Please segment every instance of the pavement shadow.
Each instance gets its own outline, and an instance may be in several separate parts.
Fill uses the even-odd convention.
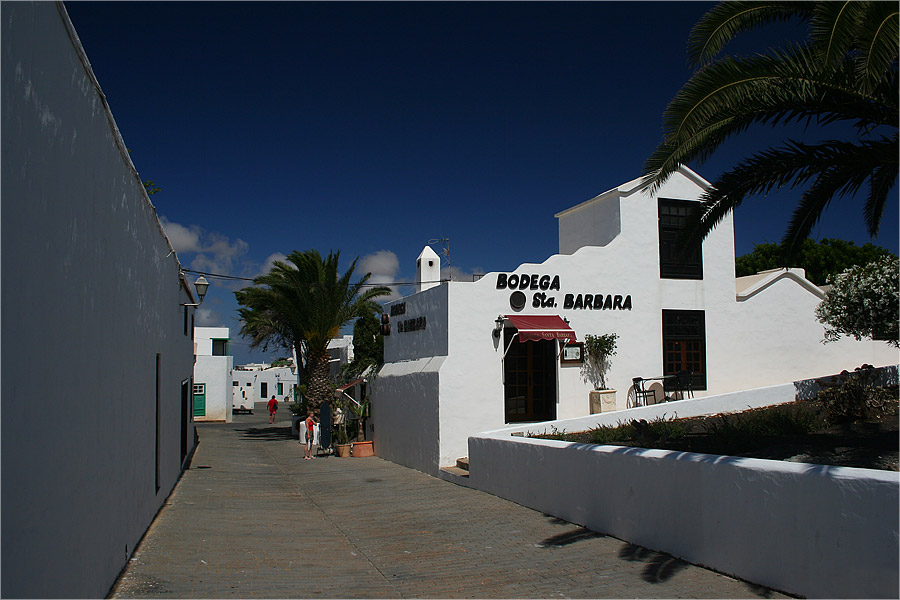
[[[641,576],[647,583],[660,583],[669,580],[678,572],[687,568],[689,564],[668,554],[651,550],[631,543],[625,543],[619,551],[619,558],[632,562],[644,562],[645,566]]]
[[[748,588],[756,597],[763,598],[773,598],[776,593],[774,590],[756,584],[745,582]],[[794,595],[789,597],[795,597]]]
[[[246,439],[281,441],[296,439],[292,434],[290,426],[286,426],[266,425],[268,426],[251,427],[236,429],[234,430],[238,432]]]
[[[578,527],[576,529],[551,536],[538,543],[540,547],[559,547],[569,545],[577,542],[595,538],[606,537],[605,535],[588,529],[583,527]]]

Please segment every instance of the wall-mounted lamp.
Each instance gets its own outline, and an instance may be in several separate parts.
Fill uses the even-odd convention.
[[[195,282],[194,285],[201,303],[205,296],[210,285],[208,281],[205,277],[201,275]]]
[[[493,336],[499,339],[501,333],[503,329],[504,322],[504,318],[502,315],[497,317],[495,321],[495,327],[493,331]]]
[[[197,294],[199,298],[199,303],[182,303],[181,306],[199,307],[203,300],[203,299],[207,292],[209,286],[209,282],[201,275],[194,283]]]

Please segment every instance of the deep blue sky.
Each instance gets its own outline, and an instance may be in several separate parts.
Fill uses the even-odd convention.
[[[660,139],[662,110],[690,75],[684,48],[691,27],[711,4],[690,2],[422,3],[69,2],[66,6],[139,172],[163,189],[152,198],[185,267],[248,277],[261,273],[268,261],[297,249],[339,250],[346,263],[356,257],[382,281],[413,281],[415,258],[430,239],[450,237],[450,262],[463,273],[511,270],[523,262],[540,262],[558,250],[556,213],[640,175],[641,165]],[[736,254],[750,252],[755,243],[779,241],[799,190],[746,201],[735,214]],[[236,364],[265,358],[240,342],[231,282],[215,281],[200,314],[205,324],[231,326]],[[868,242],[858,201],[835,202],[813,235]],[[755,135],[732,144],[708,163],[689,166],[711,181],[733,160],[756,149],[764,136]],[[898,206],[891,202],[876,243],[898,251]],[[735,48],[781,42],[796,30],[787,27]]]

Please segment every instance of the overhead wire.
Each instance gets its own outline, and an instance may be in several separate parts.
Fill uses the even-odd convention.
[[[363,287],[394,286],[411,286],[423,284],[438,284],[450,281],[449,279],[442,279],[438,280],[417,282],[378,282],[355,284]],[[254,281],[254,278],[250,278],[231,275],[220,274],[184,268],[182,270],[187,273],[191,273],[225,280]],[[325,284],[314,283],[310,283],[311,286],[321,286]]]

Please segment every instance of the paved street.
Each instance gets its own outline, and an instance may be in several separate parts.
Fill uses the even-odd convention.
[[[265,410],[256,410],[254,415],[236,416],[232,424],[198,424],[200,442],[192,463],[143,540],[110,595],[115,598],[149,597],[458,598],[660,598],[780,597],[784,596],[573,525],[493,496],[437,479],[377,458],[325,458],[303,461],[303,446],[289,436],[289,413],[282,411],[276,425],[268,425]]]

